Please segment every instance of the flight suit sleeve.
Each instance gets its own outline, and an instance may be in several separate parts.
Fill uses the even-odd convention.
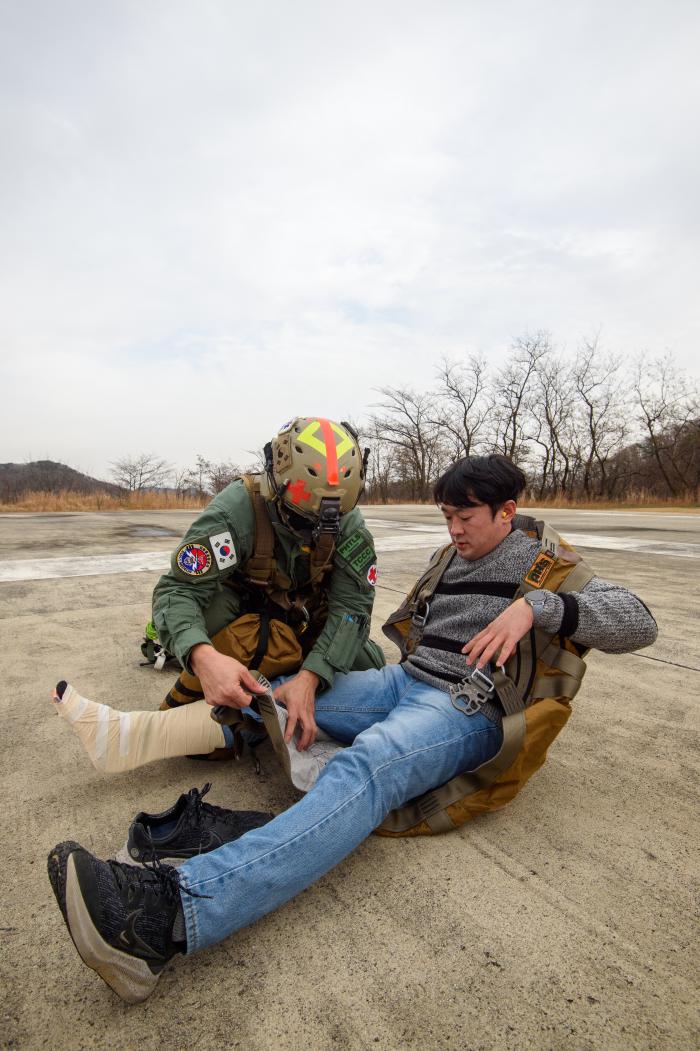
[[[222,586],[222,581],[250,557],[248,520],[252,514],[249,499],[242,483],[234,482],[215,498],[195,520],[172,555],[170,571],[160,578],[153,592],[153,620],[161,644],[189,670],[189,653],[195,645],[209,642],[204,613]]]
[[[331,686],[335,673],[350,670],[369,634],[377,575],[376,558],[373,538],[365,526],[360,512],[355,510],[345,517],[344,527],[335,552],[333,569],[328,584],[328,614],[326,622],[315,644],[301,666],[317,674],[325,687]]]

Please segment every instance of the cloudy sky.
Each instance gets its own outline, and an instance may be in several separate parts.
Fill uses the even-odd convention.
[[[318,0],[0,0],[0,454],[0,462],[52,457],[103,477],[116,457],[150,451],[183,466],[197,455],[242,461],[294,413],[361,419],[382,385],[431,386],[436,361],[478,350],[501,360],[514,337],[543,328],[572,353],[580,339],[600,330],[603,346],[622,353],[670,353],[694,374],[700,334],[698,125],[700,6],[695,0],[519,0]]]

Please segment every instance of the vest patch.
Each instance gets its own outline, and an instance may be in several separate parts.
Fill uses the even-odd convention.
[[[529,569],[524,578],[524,582],[535,588],[539,588],[543,586],[549,574],[555,563],[555,557],[543,551],[536,559]]]
[[[347,538],[337,547],[336,553],[356,574],[364,576],[370,567],[376,560],[376,556],[373,546],[368,540],[368,534],[358,531]]]
[[[360,532],[356,532],[342,542],[337,549],[337,554],[347,562],[351,556],[359,547],[365,543],[366,539]]]

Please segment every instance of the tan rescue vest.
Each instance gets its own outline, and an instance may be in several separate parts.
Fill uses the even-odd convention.
[[[504,672],[497,668],[491,678],[503,712],[503,742],[497,755],[477,769],[460,774],[446,784],[420,796],[402,808],[392,811],[375,832],[388,836],[430,835],[459,827],[478,814],[495,810],[509,803],[545,760],[548,748],[571,715],[570,700],[576,695],[585,673],[584,652],[566,639],[534,629],[519,642],[516,653],[507,661]],[[516,515],[512,525],[541,540],[541,548],[522,580],[513,600],[536,588],[557,592],[580,591],[594,574],[573,548],[550,527],[527,516]],[[388,620],[382,630],[398,645],[403,659],[419,645],[430,601],[456,551],[451,544],[439,550],[400,608]]]

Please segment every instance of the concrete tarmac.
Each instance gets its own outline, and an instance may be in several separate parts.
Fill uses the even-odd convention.
[[[54,682],[66,677],[88,696],[123,710],[156,708],[174,675],[140,667],[139,644],[154,583],[194,512],[0,515],[0,638],[3,653],[2,728],[0,1047],[17,1049],[285,1049],[481,1049],[695,1049],[700,1045],[697,932],[697,794],[700,662],[697,598],[700,515],[547,511],[547,520],[576,542],[598,573],[629,585],[650,607],[659,621],[660,637],[651,649],[623,657],[594,653],[573,716],[543,768],[509,807],[442,837],[396,840],[372,837],[320,882],[265,919],[200,955],[172,962],[146,1004],[128,1008],[78,959],[46,878],[45,857],[57,840],[73,838],[103,857],[118,850],[137,809],[161,810],[192,785],[214,781],[208,799],[226,807],[279,810],[295,801],[268,746],[262,746],[259,777],[248,758],[226,765],[174,759],[117,778],[98,775],[48,699]],[[378,544],[380,573],[372,635],[381,642],[380,626],[443,538],[444,530],[434,507],[366,508]]]

